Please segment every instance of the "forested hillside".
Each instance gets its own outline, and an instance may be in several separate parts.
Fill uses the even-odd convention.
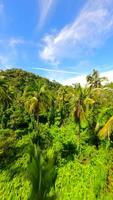
[[[46,79],[19,69],[11,69],[4,71],[0,71],[0,200],[53,200],[57,199],[62,200],[113,200],[113,83],[107,84],[101,84],[107,79],[104,77],[100,77],[98,72],[94,70],[91,74],[86,77],[87,81],[87,85],[83,88],[79,83],[72,86],[63,86],[55,81],[51,82]]]

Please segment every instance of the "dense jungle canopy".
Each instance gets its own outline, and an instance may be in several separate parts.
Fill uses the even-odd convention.
[[[64,86],[54,81],[50,81],[37,75],[18,69],[8,69],[10,70],[0,71],[0,199],[3,200],[47,200],[51,199],[70,200],[113,200],[113,83],[107,83],[105,77],[100,77],[98,71],[94,70],[91,74],[86,77],[87,81],[87,85],[83,87],[78,83],[71,86]],[[102,83],[106,81],[106,85]]]

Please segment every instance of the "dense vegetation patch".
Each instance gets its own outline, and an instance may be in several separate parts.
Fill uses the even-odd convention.
[[[102,200],[113,200],[113,84],[111,83],[103,86],[102,83],[106,78],[100,78],[98,72],[94,70],[93,73],[87,76],[87,86],[82,88],[80,84],[76,84],[72,86],[63,86],[56,82],[51,82],[48,80],[27,72],[17,69],[12,69],[4,71],[0,71],[0,200],[29,200],[27,199],[39,200],[59,199],[64,200],[91,200],[95,199]]]

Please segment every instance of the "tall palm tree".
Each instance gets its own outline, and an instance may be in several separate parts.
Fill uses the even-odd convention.
[[[43,86],[38,87],[40,86],[35,87],[35,91],[30,91],[27,93],[26,91],[26,95],[28,95],[28,97],[30,93],[30,97],[29,96],[27,102],[25,102],[25,105],[27,109],[30,114],[34,114],[33,115],[37,122],[37,123],[39,127],[39,116],[42,106],[45,110],[47,108],[48,102],[48,97],[47,92],[46,85],[41,85]],[[24,97],[25,99],[25,95],[24,93]]]
[[[74,100],[74,119],[75,121],[78,125],[79,131],[78,129],[79,138],[80,136],[80,129],[81,127],[84,128],[86,127],[88,122],[86,118],[85,111],[84,100],[86,99],[87,93],[85,89],[82,89],[81,85],[80,84],[76,84],[74,88],[75,89]]]
[[[49,128],[53,123],[54,125],[55,119],[55,100],[53,96],[50,101],[51,103],[50,104],[49,115],[48,119],[49,123]]]
[[[89,75],[85,78],[87,79],[87,83],[88,83],[91,89],[94,88],[98,88],[102,86],[102,82],[105,81],[107,81],[107,78],[103,77],[100,77],[99,72],[98,71],[94,69],[92,73],[92,74]]]
[[[62,86],[62,87],[59,88],[57,95],[56,104],[57,104],[60,115],[60,127],[64,122],[65,118],[69,116],[69,106],[70,98],[71,98],[70,94],[67,90],[67,88]]]

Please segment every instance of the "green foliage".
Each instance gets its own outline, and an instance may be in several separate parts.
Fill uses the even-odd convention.
[[[3,145],[5,149],[5,153],[4,157],[0,157],[0,199],[9,200],[13,200],[11,199],[17,200],[24,199],[22,200],[27,200],[30,194],[31,188],[31,184],[27,176],[26,171],[28,167],[29,156],[27,152],[28,152],[28,146],[30,143],[28,136],[23,136],[21,140],[15,140],[12,135],[9,141],[9,136],[7,139]],[[7,130],[8,134],[11,132],[11,130]],[[2,144],[0,140],[0,143],[2,146],[3,142]],[[7,152],[6,150],[5,146],[6,148],[7,146]],[[8,144],[5,143],[7,142]]]
[[[30,198],[32,200],[48,200],[52,198],[49,198],[49,194],[51,187],[53,187],[55,182],[56,176],[56,174],[54,164],[54,159],[52,158],[46,158],[46,162],[42,155],[39,149],[36,145],[35,145],[31,147],[30,160],[31,161],[29,165],[29,172],[30,178],[32,185],[32,190]]]
[[[39,145],[40,149],[43,150],[49,148],[52,144],[52,140],[53,140],[52,136],[49,131],[48,127],[44,125],[40,125],[39,130],[40,131],[34,131],[32,134],[32,143],[38,145]]]
[[[101,150],[99,151],[92,149],[90,153],[92,154],[90,156],[89,151],[87,148],[86,151],[83,157],[84,158],[75,159],[74,163],[71,161],[64,166],[58,169],[58,175],[56,183],[56,191],[58,192],[59,198],[59,199],[66,200],[70,199],[75,200],[80,200],[85,199],[89,200],[91,199],[93,200],[98,199],[98,200],[102,199],[106,197],[106,181],[110,164],[111,164],[108,158],[109,152],[107,152],[103,149],[99,149]]]
[[[93,73],[87,76],[88,87],[82,88],[79,83],[73,86],[63,86],[54,81],[52,82],[46,79],[19,69],[12,69],[4,71],[0,71],[0,200],[21,200],[38,199],[45,200],[49,199],[74,200],[94,200],[113,200],[113,124],[113,83],[102,86],[102,82],[106,78],[100,78],[98,72],[94,70]]]

